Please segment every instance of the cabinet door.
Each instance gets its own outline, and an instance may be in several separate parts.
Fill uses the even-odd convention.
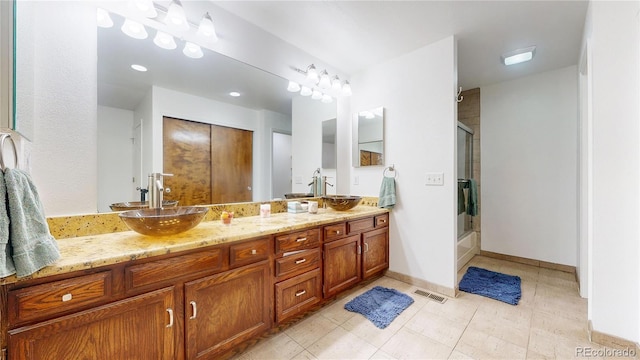
[[[9,331],[8,358],[18,360],[103,359],[107,360],[118,359],[174,359],[175,327],[174,315],[174,287],[169,287],[104,306],[51,320],[38,324]]]
[[[279,323],[287,319],[302,313],[321,301],[322,300],[321,287],[321,276],[320,269],[316,269],[281,282],[275,284],[276,302],[276,321]]]
[[[272,302],[273,294],[270,290],[270,271],[268,261],[264,261],[256,264],[249,265],[219,274],[190,282],[185,284],[185,301],[186,347],[187,359],[206,359],[213,358],[245,340],[262,333],[270,327],[270,309]]]
[[[388,235],[388,228],[382,228],[377,230],[366,232],[362,234],[363,248],[362,258],[363,275],[363,279],[366,279],[388,268],[389,264]]]
[[[348,288],[357,283],[361,280],[361,260],[360,235],[358,234],[342,239],[334,241],[324,244],[324,294],[325,298],[332,296],[341,291]]]

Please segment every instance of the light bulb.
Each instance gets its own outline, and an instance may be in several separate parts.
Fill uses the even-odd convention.
[[[214,24],[212,18],[208,12],[203,15],[198,28],[197,35],[209,41],[216,42],[219,40],[216,34]]]
[[[181,31],[185,31],[189,29],[189,27],[185,13],[181,3],[179,0],[172,0],[172,1],[168,8],[165,21],[166,25],[177,30]]]
[[[291,81],[290,80],[287,89],[290,92],[297,92],[301,90],[301,88],[299,84],[295,82]]]
[[[325,93],[322,97],[321,102],[325,103],[329,103],[333,102],[333,98],[330,96],[326,94]]]
[[[99,8],[97,8],[97,25],[104,28],[109,28],[113,26],[114,24],[109,14],[106,10]]]
[[[157,16],[157,12],[153,4],[152,0],[131,0],[131,2],[135,8],[136,9],[144,15],[145,17],[150,18],[154,18]]]
[[[169,50],[176,49],[177,45],[173,37],[173,36],[159,30],[158,30],[155,37],[154,38],[154,42],[158,47]]]
[[[323,70],[320,75],[318,86],[323,89],[327,89],[331,87],[331,83],[330,78],[326,70]]]
[[[338,76],[336,76],[338,75],[334,76],[331,82],[332,86],[332,89],[336,91],[340,91],[342,89],[342,85],[340,80]]]
[[[311,99],[318,100],[322,99],[323,94],[320,91],[316,89],[314,89],[312,93]]]
[[[347,96],[351,96],[352,94],[351,86],[350,85],[349,81],[345,81],[344,85],[342,87],[342,91],[343,95]]]
[[[317,84],[319,80],[319,78],[318,73],[316,67],[312,64],[311,64],[306,71],[307,79],[314,84]]]
[[[304,96],[308,96],[312,95],[312,91],[309,87],[303,86],[302,86],[300,91],[300,95]]]
[[[124,33],[129,36],[136,39],[147,39],[148,35],[143,25],[127,18],[121,28]]]
[[[196,59],[198,58],[202,58],[204,54],[200,46],[197,45],[190,42],[186,42],[186,43],[183,50],[183,54],[188,57]]]

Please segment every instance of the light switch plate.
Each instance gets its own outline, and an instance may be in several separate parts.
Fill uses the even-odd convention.
[[[302,184],[302,176],[295,176],[295,184]]]
[[[354,176],[353,181],[353,185],[359,185],[359,176]]]
[[[440,186],[444,185],[444,174],[440,172],[435,172],[437,173],[427,173],[425,179],[425,185],[428,186]]]

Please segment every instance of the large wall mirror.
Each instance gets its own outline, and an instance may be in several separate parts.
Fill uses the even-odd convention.
[[[253,135],[253,183],[246,186],[253,191],[253,201],[264,201],[275,198],[282,198],[284,194],[273,193],[275,186],[272,182],[283,180],[291,188],[291,180],[271,175],[273,131],[291,133],[292,121],[292,98],[299,95],[287,92],[286,79],[204,48],[204,57],[197,59],[186,57],[182,50],[186,42],[176,35],[177,48],[172,50],[162,49],[154,44],[155,29],[146,24],[147,39],[133,39],[120,31],[125,19],[122,12],[110,13],[114,25],[109,28],[98,27],[95,33],[88,33],[72,29],[78,21],[69,21],[69,9],[77,7],[97,7],[93,2],[54,2],[65,5],[62,11],[51,5],[47,7],[49,14],[45,18],[41,5],[48,2],[18,2],[17,21],[18,40],[49,27],[69,27],[68,36],[79,37],[97,36],[96,48],[72,49],[81,54],[97,54],[96,89],[98,168],[98,211],[109,211],[109,203],[140,200],[140,192],[135,188],[146,187],[146,174],[163,171],[162,120],[165,116],[196,122],[251,131]],[[194,23],[213,6],[210,1],[190,1],[184,3],[188,18]],[[40,92],[45,84],[18,83],[16,90],[19,100],[26,104],[34,101],[34,97],[29,97],[30,85]],[[25,56],[24,62],[29,65],[29,55],[39,48],[38,40],[18,44]],[[46,114],[30,115],[27,107],[19,113],[25,118],[33,118],[37,121],[46,121]],[[35,71],[53,70],[37,66],[22,77],[26,80],[33,77]],[[77,14],[95,16],[95,9],[84,9]],[[69,65],[69,69],[96,66],[86,63]],[[133,64],[144,65],[147,70],[142,72],[131,69]],[[292,148],[292,157],[301,156]],[[64,88],[46,90],[64,92]],[[238,92],[240,96],[234,97],[230,92]],[[45,47],[51,52],[54,44]],[[35,139],[34,146],[43,146]],[[317,153],[319,158],[321,150],[318,145]],[[331,105],[335,112],[336,102]],[[32,16],[35,10],[39,16]]]
[[[337,159],[336,137],[337,127],[337,119],[333,118],[322,122],[322,169],[336,169]]]
[[[353,156],[354,154],[353,163],[355,167],[384,165],[384,107],[380,107],[358,112],[353,116],[354,124],[353,141],[354,147]]]

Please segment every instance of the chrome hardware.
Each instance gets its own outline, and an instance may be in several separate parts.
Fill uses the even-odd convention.
[[[197,305],[195,301],[190,301],[190,304],[192,308],[192,316],[188,319],[195,319],[197,315]]]
[[[306,262],[306,259],[304,258],[302,259],[297,260],[296,259],[295,264],[300,264]]]
[[[173,326],[174,322],[173,310],[171,308],[167,308],[166,310],[169,314],[169,324],[165,326],[168,328],[169,328]]]
[[[298,242],[303,242],[307,240],[307,237],[302,237],[304,238],[299,238],[295,241]]]
[[[365,246],[365,252],[368,252],[369,251],[369,247],[368,243],[365,242],[364,244]]]
[[[154,173],[150,173],[148,177],[149,206],[150,209],[157,208],[162,208],[163,194],[166,191],[168,194],[171,190],[169,188],[165,189],[163,182],[164,177],[169,176],[173,176],[173,174]]]
[[[301,290],[303,291],[296,292],[295,296],[298,297],[303,295],[306,294],[306,290]]]
[[[66,302],[72,300],[72,296],[73,297],[71,293],[67,293],[62,296],[62,302]]]

